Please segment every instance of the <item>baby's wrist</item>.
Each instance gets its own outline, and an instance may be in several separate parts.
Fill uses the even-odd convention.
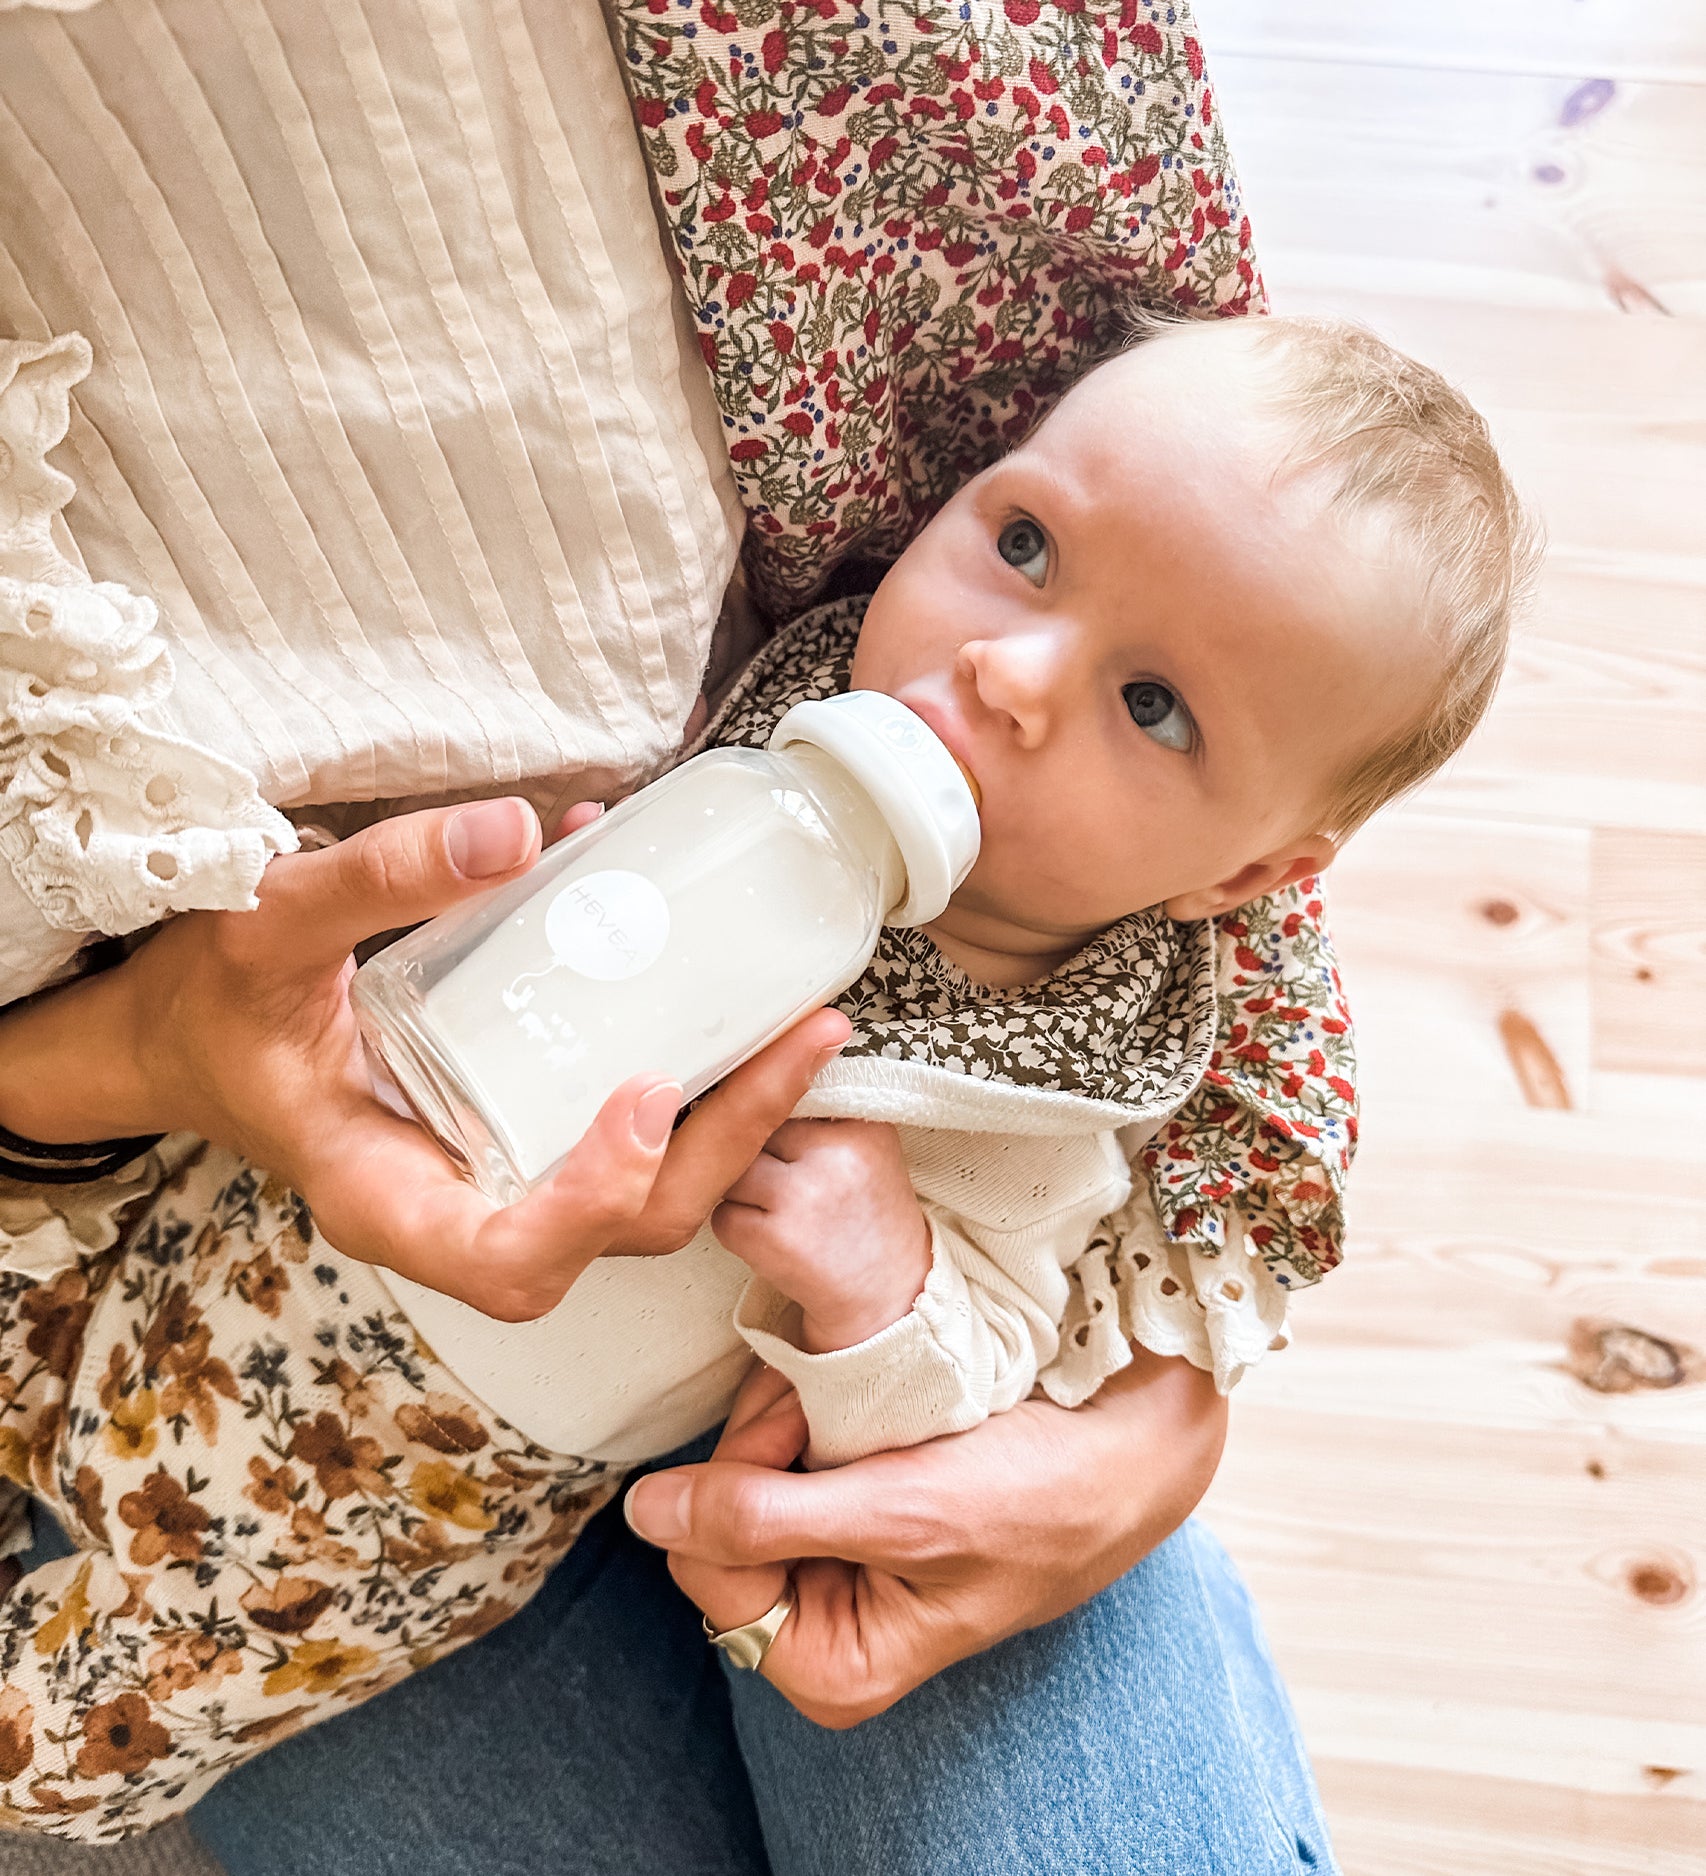
[[[930,1267],[929,1239],[927,1231],[917,1255],[898,1261],[883,1273],[884,1281],[861,1288],[858,1294],[811,1301],[800,1299],[799,1346],[804,1353],[816,1355],[833,1353],[863,1344],[909,1315],[926,1285]]]
[[[817,1355],[833,1353],[857,1346],[886,1330],[909,1314],[917,1295],[916,1291],[904,1303],[867,1303],[856,1309],[823,1313],[801,1310],[799,1345],[803,1353]]]

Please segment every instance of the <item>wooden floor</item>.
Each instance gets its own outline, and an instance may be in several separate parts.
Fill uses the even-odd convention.
[[[1706,1871],[1706,5],[1688,0],[1196,0],[1277,310],[1348,311],[1449,372],[1483,406],[1552,536],[1543,596],[1491,721],[1449,775],[1355,841],[1334,874],[1333,914],[1365,1048],[1366,1143],[1353,1184],[1353,1244],[1345,1268],[1298,1306],[1299,1344],[1240,1390],[1233,1444],[1209,1509],[1254,1583],[1308,1732],[1348,1876],[1699,1876]]]

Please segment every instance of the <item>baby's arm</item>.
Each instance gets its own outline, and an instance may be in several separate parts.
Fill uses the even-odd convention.
[[[791,1120],[781,1126],[711,1218],[718,1239],[799,1310],[797,1345],[806,1354],[823,1355],[861,1344],[907,1315],[926,1284],[932,1265],[932,1233],[911,1184],[894,1127],[850,1120]]]
[[[718,1237],[757,1272],[737,1310],[736,1325],[761,1358],[795,1382],[811,1432],[808,1463],[822,1467],[965,1430],[1025,1399],[1056,1352],[1069,1287],[1064,1267],[1082,1248],[1097,1219],[1124,1195],[1124,1185],[1086,1193],[1047,1218],[1010,1231],[980,1227],[940,1203],[919,1204],[892,1128],[867,1122],[789,1122],[777,1139],[776,1165],[759,1165],[711,1220]]]

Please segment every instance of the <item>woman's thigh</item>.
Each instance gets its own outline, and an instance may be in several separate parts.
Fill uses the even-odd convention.
[[[1114,1586],[1071,1615],[948,1670],[878,1718],[839,1734],[814,1727],[757,1677],[730,1675],[735,1721],[775,1876],[940,1876],[1266,1876],[1334,1868],[1312,1778],[1289,1705],[1242,1584],[1215,1539],[1192,1523]]]
[[[1090,1875],[1252,1876],[1332,1869],[1313,1787],[1288,1708],[1241,1586],[1213,1540],[1193,1525],[1081,1611],[949,1671],[876,1720],[844,1734],[812,1726],[755,1676],[724,1676],[658,1554],[633,1539],[612,1507],[599,1516],[533,1602],[493,1635],[366,1706],[293,1740],[238,1772],[198,1806],[190,1821],[234,1876],[524,1876],[789,1876]]]

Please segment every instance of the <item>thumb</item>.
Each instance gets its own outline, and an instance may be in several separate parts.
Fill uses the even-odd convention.
[[[274,925],[294,927],[293,960],[304,965],[343,959],[363,939],[396,927],[415,924],[474,897],[531,867],[541,848],[538,816],[524,799],[506,798],[392,817],[320,852],[281,857],[263,875],[260,898]]]

